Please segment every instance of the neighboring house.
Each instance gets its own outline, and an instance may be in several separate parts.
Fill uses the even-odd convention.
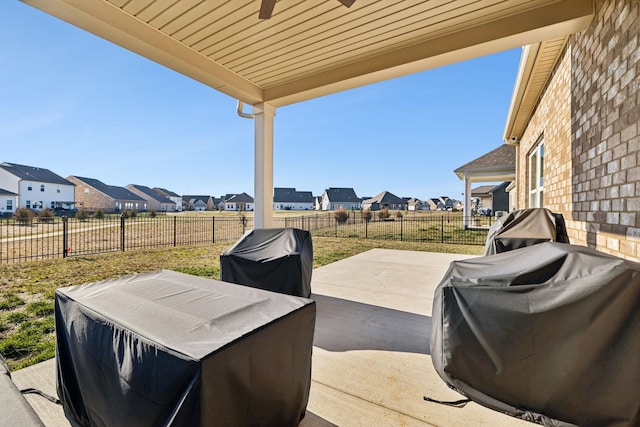
[[[640,259],[640,68],[640,3],[629,0],[597,0],[595,4],[595,15],[587,28],[566,38],[527,46],[523,50],[503,139],[517,148],[516,208],[546,207],[553,212],[562,214],[571,243],[588,246],[610,254],[636,260]]]
[[[254,199],[246,193],[243,193],[225,196],[224,204],[227,211],[254,211]]]
[[[183,206],[183,210],[194,211],[199,211],[214,210],[212,197],[204,195],[183,195],[182,198]]]
[[[7,190],[0,188],[0,217],[13,215],[13,214],[17,208],[18,202],[18,194]]]
[[[20,208],[28,208],[36,211],[48,208],[55,210],[66,210],[74,208],[75,202],[74,184],[47,169],[5,162],[0,165],[0,188],[18,195],[15,209]]]
[[[182,211],[183,207],[182,196],[181,196],[176,193],[163,188],[155,187],[151,188],[157,193],[167,198],[175,203],[176,209],[178,211]]]
[[[314,196],[314,210],[322,210],[322,196]]]
[[[314,198],[311,191],[298,191],[294,188],[274,188],[274,210],[314,210]]]
[[[430,208],[428,203],[416,198],[409,198],[407,201],[407,209],[410,211],[414,211],[429,210]]]
[[[168,212],[176,212],[176,203],[168,198],[162,195],[150,188],[142,185],[129,184],[125,187],[133,193],[141,197],[147,201],[147,210],[151,211]]]
[[[510,184],[510,182],[504,182],[498,185],[486,185],[477,187],[471,190],[471,194],[472,198],[478,198],[479,201],[477,207],[481,207],[489,209],[493,212],[500,211],[509,211],[509,195],[507,188]]]
[[[384,191],[371,198],[362,201],[362,209],[369,209],[373,211],[381,210],[385,208],[391,210],[403,210],[407,207],[405,201],[401,198],[387,191]]]
[[[137,211],[147,211],[147,201],[124,187],[108,185],[96,179],[76,176],[69,176],[67,179],[75,184],[75,196],[78,209],[85,209],[90,212],[94,212],[100,209],[106,212]]]
[[[515,180],[516,172],[516,150],[513,146],[502,144],[502,145],[454,170],[454,172],[464,183],[465,208],[470,208],[464,212],[464,223],[465,227],[469,225],[474,209],[479,208],[472,201],[473,198],[480,198],[471,190],[471,184],[475,182],[489,182],[493,183],[501,181],[507,181],[505,187],[511,182]],[[498,195],[498,206],[503,210],[493,206],[493,202],[489,203],[488,199],[494,197],[485,194],[481,199],[480,203],[483,203],[484,208],[488,208],[494,211],[508,211],[509,204],[508,199],[508,195]]]
[[[433,211],[440,210],[446,210],[447,206],[446,203],[449,198],[445,196],[442,196],[438,198],[431,198],[427,200],[427,203],[429,207],[429,210]]]
[[[353,210],[361,209],[361,201],[357,196],[353,188],[327,188],[322,195],[322,210],[334,210],[338,209]]]

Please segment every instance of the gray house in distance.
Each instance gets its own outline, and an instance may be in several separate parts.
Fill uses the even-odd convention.
[[[162,196],[151,188],[141,185],[130,184],[125,187],[133,193],[141,197],[147,201],[147,210],[151,211],[170,212],[176,212],[176,203],[166,197]]]
[[[322,210],[337,210],[335,209],[355,210],[361,208],[361,200],[357,196],[353,188],[336,188],[330,187],[324,191],[322,198]]]
[[[498,185],[486,185],[477,187],[471,190],[471,194],[472,198],[479,198],[479,206],[490,209],[494,212],[499,211],[509,212],[509,195],[507,188],[511,182],[504,182]]]
[[[402,210],[406,209],[407,202],[401,198],[387,191],[383,191],[377,195],[372,198],[362,201],[362,209],[369,209],[375,211],[386,208],[392,210]]]
[[[85,209],[89,211],[94,211],[101,209],[106,212],[115,212],[132,210],[139,211],[147,211],[147,201],[141,197],[133,193],[124,187],[114,186],[108,185],[96,179],[76,176],[70,176],[66,179],[75,184],[75,191],[76,205],[78,209]]]

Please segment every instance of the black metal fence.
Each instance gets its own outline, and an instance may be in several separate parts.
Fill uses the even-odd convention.
[[[95,218],[85,219],[60,217],[23,220],[0,219],[0,263],[72,256],[150,248],[202,245],[218,242],[233,242],[240,238],[246,230],[253,228],[253,218],[245,216],[231,217],[209,216],[168,216],[146,217],[107,216],[100,219]],[[455,215],[406,216],[383,219],[366,217],[358,212],[353,212],[345,221],[338,221],[333,213],[274,218],[274,227],[294,227],[310,231],[313,236],[459,244],[484,245],[489,225],[494,221],[489,217],[471,217],[465,227],[463,216]]]

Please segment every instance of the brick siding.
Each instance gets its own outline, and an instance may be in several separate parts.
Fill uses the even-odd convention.
[[[587,245],[605,252],[633,259],[640,259],[640,52],[639,48],[640,2],[633,0],[597,0],[596,15],[587,29],[570,37],[569,43],[539,103],[520,144],[518,163],[518,208],[528,207],[527,175],[528,171],[527,155],[540,137],[544,135],[545,149],[544,206],[564,216],[572,243]]]

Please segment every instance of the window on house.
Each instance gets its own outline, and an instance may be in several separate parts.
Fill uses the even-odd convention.
[[[31,202],[30,200],[26,200],[25,206],[27,209],[31,209]]]
[[[531,152],[529,156],[529,207],[543,207],[544,179],[544,144],[542,139]]]
[[[46,185],[42,184],[40,186],[40,191],[43,192],[45,191],[45,186]]]
[[[32,191],[32,185],[29,184],[27,187],[27,189],[28,191]]]
[[[57,186],[57,193],[60,193],[61,191],[61,190],[60,186]]]
[[[9,211],[13,211],[13,200],[9,199],[6,202],[6,209]]]

